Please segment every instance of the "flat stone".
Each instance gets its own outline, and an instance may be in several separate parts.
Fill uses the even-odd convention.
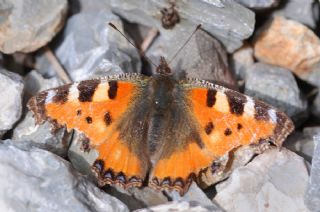
[[[201,22],[203,29],[204,29],[223,43],[230,53],[241,46],[243,40],[251,36],[254,29],[255,19],[254,13],[248,9],[233,1],[229,0],[224,1],[218,0],[208,1],[204,0],[198,1],[175,1],[175,7],[180,17],[180,22],[176,24],[172,30],[167,30],[162,27],[161,18],[162,17],[161,10],[164,8],[171,8],[169,2],[165,0],[153,0],[149,1],[145,0],[132,1],[118,0],[110,0],[110,6],[114,12],[129,21],[157,28],[161,31],[161,35],[166,37],[173,33],[169,31],[175,31],[176,26],[181,25],[181,29],[185,29],[184,33],[177,34],[177,40],[184,34],[192,30],[197,25]],[[190,26],[194,26],[191,29]]]
[[[289,20],[280,16],[276,16],[261,29],[256,38],[254,45],[254,54],[257,59],[262,62],[286,68],[292,71],[299,76],[303,76],[312,70],[312,67],[320,61],[320,40],[312,31],[305,26],[295,21]]]
[[[249,67],[254,64],[253,49],[251,45],[247,43],[244,45],[239,49],[235,51],[232,55],[230,59],[232,69],[238,78],[243,79],[245,79],[246,72]]]
[[[127,207],[120,201],[102,191],[84,177],[76,172],[69,163],[58,156],[47,151],[26,145],[22,145],[18,146],[12,145],[12,141],[6,140],[0,146],[0,188],[2,192],[0,194],[0,201],[1,209],[5,211],[129,211]]]
[[[179,201],[192,202],[196,202],[203,206],[208,207],[216,207],[216,206],[213,201],[209,199],[203,191],[204,190],[200,189],[198,185],[194,182],[191,183],[189,190],[183,195],[185,196],[180,196],[180,194],[176,191],[166,192],[167,196],[173,201]]]
[[[30,145],[50,151],[63,157],[66,157],[69,144],[71,138],[71,134],[67,132],[64,128],[60,129],[54,134],[51,133],[51,125],[47,122],[41,125],[36,124],[31,111],[28,111],[21,121],[17,125],[14,129],[12,138],[17,142],[26,142],[30,143]],[[39,92],[47,89],[61,85],[61,82],[56,78],[46,79],[42,77],[39,73],[35,71],[31,71],[24,79],[25,89],[25,94],[26,102],[31,96],[35,95]]]
[[[306,100],[302,95],[300,91],[293,75],[290,71],[284,68],[279,67],[262,63],[256,63],[249,68],[246,73],[245,86],[245,94],[255,97],[266,102],[283,111],[293,119],[297,123],[307,117],[307,104]]]
[[[251,9],[258,10],[262,9],[266,9],[278,6],[278,5],[280,2],[280,0],[234,0],[237,2],[242,5]]]
[[[67,14],[67,0],[40,0],[35,2],[32,0],[1,0],[0,3],[1,16],[0,31],[0,51],[1,51],[7,54],[11,54],[15,52],[26,52],[24,53],[32,52],[47,44],[56,34],[62,27]]]
[[[17,74],[8,71],[0,67],[0,88],[1,92],[0,93],[0,137],[8,130],[10,130],[16,122],[20,119],[22,112],[22,98],[24,87],[21,77]]]
[[[317,63],[309,73],[303,76],[303,79],[310,83],[314,85],[318,88],[318,93],[313,102],[312,101],[311,112],[315,117],[320,118],[320,91],[319,93],[320,87],[320,63]]]
[[[313,29],[315,29],[319,20],[319,2],[317,2],[313,0],[303,0],[305,1],[297,0],[289,0],[291,1],[286,1],[284,5],[278,10],[277,10],[275,14],[284,16],[289,19],[294,20],[307,26]]]
[[[284,146],[292,151],[296,152],[298,154],[306,160],[311,163],[314,151],[314,138],[315,136],[320,134],[320,127],[305,127],[302,132],[297,131],[290,135],[284,144]]]
[[[320,205],[320,132],[318,135],[314,137],[315,148],[314,155],[312,162],[311,174],[305,195],[305,202],[307,206],[310,211],[319,211]]]
[[[303,197],[308,180],[308,171],[305,164],[305,161],[294,153],[282,147],[281,151],[274,149],[267,150],[265,153],[258,156],[251,162],[247,166],[236,169],[231,175],[230,178],[216,186],[217,194],[214,199],[219,205],[227,211],[249,211],[280,211],[308,211],[303,201]]]
[[[225,210],[220,209],[219,206],[215,206],[209,207],[203,206],[200,204],[196,202],[179,201],[175,201],[169,203],[152,207],[138,210],[135,211],[138,212],[148,212],[152,211],[153,212],[172,211],[181,211],[186,212],[184,211],[193,212],[199,212],[197,211],[206,212],[221,212]]]
[[[188,43],[174,59],[172,58],[194,30],[194,26],[190,27],[189,34],[181,25],[177,25],[174,30],[167,32],[167,34],[171,33],[171,36],[161,36],[151,45],[146,54],[155,64],[159,64],[160,57],[163,56],[167,59],[174,75],[181,79],[190,78],[196,78],[214,82],[232,88],[236,89],[236,82],[229,70],[228,59],[226,49],[221,45],[222,44],[203,30],[198,30]],[[156,68],[152,66],[153,74],[156,73]]]
[[[128,43],[128,41],[118,32],[108,25],[108,22],[111,22],[118,27],[119,31],[123,31],[122,23],[118,17],[112,14],[110,10],[106,9],[105,10],[81,12],[74,15],[69,18],[60,41],[55,49],[53,49],[56,56],[59,61],[63,66],[73,81],[78,81],[103,76],[123,73],[140,72],[141,66],[140,57],[136,49]],[[44,54],[41,54],[37,60],[37,69],[45,76],[54,76],[55,74],[52,65],[48,61]]]
[[[91,166],[94,162],[97,157],[98,157],[98,152],[93,149],[92,149],[88,152],[83,150],[82,147],[81,137],[81,133],[75,131],[74,134],[71,144],[68,150],[68,157],[74,168],[81,173],[87,175],[91,173]]]

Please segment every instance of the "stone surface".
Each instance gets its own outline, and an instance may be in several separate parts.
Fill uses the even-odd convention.
[[[234,0],[244,6],[249,8],[258,10],[261,9],[265,9],[277,6],[280,2],[280,0]]]
[[[76,131],[75,130],[73,138],[71,142],[72,142],[69,149],[68,150],[68,157],[74,168],[83,174],[90,174],[91,172],[91,166],[94,162],[95,160],[98,156],[98,152],[97,152],[93,149],[92,149],[88,152],[84,152],[81,148],[82,143],[81,140],[81,134]]]
[[[305,1],[297,0],[291,0],[285,2],[284,6],[280,8],[280,11],[276,11],[276,13],[275,14],[284,16],[288,18],[296,21],[314,29],[317,25],[317,23],[319,20],[319,3],[318,1],[310,0],[303,0]]]
[[[231,60],[230,60],[232,68],[237,78],[241,79],[245,79],[245,75],[247,70],[250,66],[254,64],[253,49],[251,45],[249,44],[245,44],[239,49],[234,52],[231,57]]]
[[[0,201],[1,209],[5,211],[129,211],[123,203],[103,192],[85,178],[79,174],[73,169],[68,162],[53,154],[47,151],[25,145],[17,147],[11,144],[11,141],[7,140],[0,144],[0,188],[2,192],[0,194]]]
[[[50,130],[52,126],[47,122],[41,125],[37,125],[34,120],[33,115],[29,110],[24,118],[14,129],[12,138],[17,142],[27,142],[36,147],[50,151],[63,157],[66,157],[69,146],[69,141],[70,143],[71,135],[64,128],[59,130],[53,135]]]
[[[289,70],[275,66],[261,63],[256,63],[249,68],[246,73],[246,77],[245,94],[255,97],[268,103],[283,111],[292,118],[295,122],[303,120],[307,115],[307,104],[306,100],[302,95],[295,80],[293,75]]]
[[[248,211],[268,211],[272,212],[279,211],[308,211],[303,201],[303,197],[306,187],[308,179],[308,172],[304,160],[292,152],[284,148],[280,151],[276,149],[267,150],[265,153],[258,156],[251,162],[247,166],[236,169],[231,175],[230,178],[216,186],[217,194],[214,199],[221,207],[227,211]]]
[[[225,210],[220,209],[219,206],[213,206],[209,207],[203,206],[202,205],[198,203],[193,201],[194,202],[179,201],[175,201],[169,203],[152,207],[144,209],[136,210],[136,212],[158,212],[169,211],[173,211],[186,212],[184,211],[193,212],[221,212]]]
[[[295,132],[291,135],[288,138],[284,144],[285,147],[295,152],[301,156],[306,160],[311,163],[312,157],[313,157],[314,147],[314,136],[319,135],[320,135],[320,127],[307,127],[303,129],[303,132],[298,132],[300,131]]]
[[[309,72],[315,64],[317,64],[320,60],[320,40],[312,31],[305,26],[295,21],[289,20],[279,16],[275,16],[271,21],[266,24],[257,36],[254,45],[254,55],[259,61],[283,67],[288,69],[301,76]]]
[[[305,194],[305,202],[310,211],[319,211],[320,205],[320,132],[318,135],[314,137],[315,147],[314,156],[312,160],[311,176],[308,183],[307,190]]]
[[[40,148],[53,152],[63,157],[67,156],[67,152],[69,145],[69,143],[71,136],[65,129],[60,129],[54,134],[51,133],[51,125],[47,122],[41,125],[36,125],[33,115],[29,110],[23,118],[17,125],[14,129],[12,138],[17,142],[24,142],[28,141],[31,145]],[[24,78],[25,90],[25,102],[27,102],[30,97],[37,94],[38,92],[54,87],[61,85],[61,82],[57,78],[45,79],[36,71],[32,71]]]
[[[178,192],[174,191],[170,192],[166,192],[167,196],[169,196],[171,200],[176,201],[195,202],[197,202],[203,206],[208,207],[215,207],[214,203],[209,199],[203,191],[203,189],[202,191],[194,181],[190,186],[190,187],[187,193],[185,193],[185,195],[181,197]]]
[[[114,74],[134,72],[140,72],[141,66],[140,58],[136,49],[128,43],[128,41],[118,32],[109,26],[107,22],[111,22],[115,25],[122,31],[122,24],[119,18],[112,14],[110,10],[104,9],[106,10],[92,11],[75,14],[69,18],[66,24],[66,27],[63,33],[63,38],[54,50],[55,54],[73,81],[78,81],[90,78]],[[37,60],[37,69],[46,76],[52,76],[55,74],[51,65],[43,53]]]
[[[16,52],[32,52],[45,45],[51,40],[62,27],[67,14],[67,0],[40,0],[36,3],[32,0],[1,0],[0,3],[1,16],[0,31],[0,51],[9,54]]]
[[[161,35],[152,45],[148,50],[146,54],[151,60],[158,64],[161,56],[164,56],[168,61],[172,61],[170,64],[172,71],[178,78],[196,78],[215,82],[231,88],[236,89],[236,83],[232,75],[229,70],[227,55],[225,48],[215,39],[207,33],[201,30],[197,31],[185,47],[181,51],[176,58],[172,59],[174,55],[188,38],[194,29],[187,33],[181,26],[177,25],[169,38]],[[156,73],[155,67],[153,67],[153,73]],[[178,34],[180,36],[173,36]]]
[[[22,78],[18,75],[1,68],[0,69],[0,125],[0,137],[8,130],[10,130],[16,122],[20,119],[22,111],[22,98],[24,86],[22,80]]]
[[[255,16],[253,12],[233,1],[229,0],[223,1],[217,0],[209,1],[205,0],[197,1],[175,1],[175,7],[179,14],[180,18],[180,22],[171,30],[165,30],[161,25],[161,9],[170,7],[170,3],[165,0],[142,0],[136,1],[114,0],[110,0],[110,5],[113,11],[131,22],[137,23],[158,28],[163,36],[167,37],[173,34],[171,31],[175,31],[175,28],[180,25],[185,33],[192,31],[200,22],[205,30],[214,36],[224,44],[230,53],[242,45],[242,41],[250,36],[253,32],[255,21]],[[181,33],[176,35],[178,40],[182,34]]]
[[[307,74],[303,76],[303,79],[314,85],[318,87],[318,93],[312,104],[311,109],[312,114],[316,117],[320,119],[320,82],[320,62],[313,67],[312,71],[311,71]]]

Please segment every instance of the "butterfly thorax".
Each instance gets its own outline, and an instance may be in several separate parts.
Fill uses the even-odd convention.
[[[160,57],[160,61],[159,65],[158,65],[156,70],[158,74],[163,75],[170,75],[172,74],[171,69],[163,56]]]

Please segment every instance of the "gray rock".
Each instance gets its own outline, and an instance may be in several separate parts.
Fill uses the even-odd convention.
[[[114,24],[122,31],[122,24],[119,18],[111,13],[110,10],[101,10],[96,12],[79,13],[72,16],[67,23],[63,35],[63,39],[55,50],[55,54],[60,62],[66,70],[73,81],[78,81],[99,76],[128,72],[140,72],[141,64],[139,55],[136,49],[129,44],[123,36],[108,25],[108,21]],[[52,67],[45,56],[42,55],[37,59],[38,65],[37,69],[41,71],[46,76],[53,76],[54,72]]]
[[[319,118],[320,118],[320,93],[318,93],[313,103],[311,108],[312,114]]]
[[[307,111],[307,104],[306,100],[302,95],[295,80],[293,74],[289,70],[275,66],[261,63],[256,63],[249,68],[246,73],[246,77],[245,94],[255,97],[268,103],[274,106],[283,111],[287,114],[297,123],[302,120],[307,116],[306,109]]]
[[[53,77],[48,79],[44,78],[37,70],[33,70],[26,75],[24,79],[25,91],[26,94],[28,99],[27,100],[34,95],[41,91],[60,86],[62,83],[57,77]]]
[[[230,53],[242,45],[242,41],[250,36],[253,32],[255,21],[255,16],[253,12],[230,0],[223,1],[219,0],[208,1],[204,0],[201,1],[175,1],[176,9],[178,12],[181,20],[176,26],[181,25],[181,29],[185,29],[184,33],[176,34],[177,38],[175,39],[180,39],[180,36],[187,32],[189,32],[197,25],[201,23],[203,28],[208,32],[214,36],[224,44]],[[163,0],[160,1],[156,0],[140,0],[138,1],[113,0],[109,1],[113,11],[131,22],[139,23],[145,25],[158,28],[160,31],[162,36],[169,37],[175,33],[169,31],[175,31],[175,27],[173,30],[165,30],[161,25],[161,9],[170,7],[169,1]]]
[[[261,9],[265,9],[277,6],[280,2],[280,0],[235,0],[235,1],[244,6],[249,8],[258,10]]]
[[[315,147],[314,156],[312,160],[311,177],[310,177],[305,196],[305,202],[310,211],[319,211],[320,205],[320,134],[318,134],[318,135],[314,137]]]
[[[13,132],[13,138],[17,142],[27,142],[36,147],[47,150],[54,153],[60,155],[58,156],[66,157],[69,146],[70,139],[72,134],[68,133],[65,128],[57,130],[53,135],[50,130],[52,126],[47,122],[41,125],[37,125],[33,117],[33,114],[29,111],[24,118],[15,128]]]
[[[89,0],[91,1],[83,0],[72,0],[70,1],[69,2],[69,10],[70,10],[72,14],[78,13],[95,12],[102,10],[111,9],[106,1],[96,0]]]
[[[76,131],[75,130],[74,135],[70,147],[68,150],[68,157],[74,168],[83,174],[90,174],[91,172],[91,166],[94,162],[95,160],[98,156],[98,152],[97,152],[93,149],[92,149],[88,152],[84,152],[82,148],[81,135],[81,134]]]
[[[184,211],[193,212],[222,212],[223,210],[218,206],[213,206],[209,207],[203,206],[197,202],[193,201],[192,202],[182,201],[174,201],[169,203],[152,207],[138,210],[135,211],[138,212],[154,212],[171,211],[175,211],[186,212]]]
[[[280,15],[282,15],[290,19],[297,21],[310,27],[314,29],[315,29],[319,20],[319,3],[318,1],[310,0],[303,0],[305,1],[297,0],[289,0],[291,1],[286,1],[283,7],[279,10],[275,12],[275,14]]]
[[[20,119],[22,111],[22,98],[24,86],[22,80],[22,78],[18,75],[1,68],[0,69],[0,137],[8,130],[10,130],[16,122]]]
[[[51,133],[51,125],[47,122],[42,125],[36,125],[33,115],[29,110],[24,117],[17,125],[13,131],[13,139],[17,142],[25,142],[27,141],[34,146],[53,152],[61,156],[65,157],[69,146],[69,142],[71,138],[71,134],[67,133],[66,129],[60,129],[54,134]],[[26,101],[32,96],[41,91],[60,85],[61,83],[57,78],[45,79],[38,73],[36,71],[32,71],[25,77],[24,81],[25,85]]]
[[[225,48],[221,44],[221,43],[205,32],[199,29],[187,44],[170,64],[173,73],[179,78],[196,78],[215,82],[232,88],[236,88],[236,83],[232,75],[229,70],[227,55]],[[194,29],[192,26],[188,34],[185,29],[182,28],[182,25],[177,25],[173,31],[167,32],[167,34],[171,33],[171,35],[166,37],[165,36],[161,36],[151,45],[146,54],[155,64],[159,64],[160,57],[164,56],[169,62],[177,51],[180,49],[183,44],[188,38]],[[153,67],[153,73],[156,73],[155,67]]]
[[[232,68],[237,77],[241,79],[245,79],[246,72],[249,67],[254,64],[253,49],[251,45],[247,44],[245,44],[239,49],[234,52],[231,57],[230,60]]]
[[[320,135],[320,127],[305,127],[302,132],[297,131],[290,135],[284,144],[285,147],[295,152],[301,156],[306,160],[311,163],[314,151],[314,138],[316,135]]]
[[[303,79],[316,86],[317,88],[318,86],[318,93],[313,102],[311,108],[311,113],[316,117],[320,119],[320,63],[318,63],[313,67],[311,72],[301,77],[303,78]]]
[[[232,173],[229,179],[221,183],[216,186],[217,194],[214,199],[219,205],[227,211],[249,211],[308,211],[303,201],[303,197],[306,187],[308,179],[308,172],[304,160],[292,152],[284,148],[280,150],[276,149],[267,150],[265,153],[258,156],[245,167],[238,168]]]
[[[32,147],[24,146],[17,147],[11,144],[11,141],[7,140],[2,144],[0,144],[0,190],[1,188],[0,199],[1,209],[5,211],[129,211],[123,203],[103,192],[81,175],[74,171],[68,162],[59,157],[47,151]]]
[[[0,31],[0,51],[9,54],[16,52],[32,52],[45,45],[51,40],[62,27],[67,13],[67,0],[40,0],[36,2],[32,0],[1,0],[0,3],[1,16]]]
[[[201,190],[195,182],[193,182],[190,187],[187,193],[182,197],[177,198],[176,200],[190,202],[197,202],[203,206],[204,206],[207,208],[216,208],[218,211],[219,207],[218,206],[214,204],[212,200],[209,199],[203,191],[204,190]],[[172,199],[174,200],[173,197]]]

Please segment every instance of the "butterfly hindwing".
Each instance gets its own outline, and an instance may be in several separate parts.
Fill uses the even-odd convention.
[[[265,142],[271,142],[280,147],[288,134],[293,131],[294,126],[290,119],[283,113],[260,101],[256,101],[249,97],[232,90],[203,81],[193,81],[189,80],[180,84],[181,91],[178,96],[180,104],[179,108],[185,116],[190,118],[178,119],[171,119],[176,123],[174,127],[175,131],[170,138],[176,138],[175,134],[195,135],[197,136],[186,136],[181,139],[175,139],[175,144],[170,143],[170,139],[164,138],[163,154],[158,159],[150,175],[149,184],[154,187],[161,189],[165,188],[178,190],[182,195],[187,191],[191,181],[203,171],[210,169],[213,173],[216,169],[215,165],[217,161],[230,152],[230,151],[242,146],[259,144]],[[178,106],[174,106],[169,110],[174,110]],[[186,124],[190,128],[181,128]],[[169,151],[170,148],[174,148],[174,151]],[[182,126],[181,122],[186,122]]]
[[[138,133],[129,135],[129,133],[143,131],[146,125],[130,125],[131,129],[125,129],[126,119],[133,116],[134,108],[132,108],[138,102],[141,95],[142,85],[144,80],[142,76],[131,74],[98,79],[88,80],[77,83],[62,86],[57,88],[46,90],[31,98],[28,105],[35,115],[37,123],[41,123],[47,120],[59,126],[65,126],[69,129],[75,129],[84,134],[89,142],[89,147],[96,149],[99,155],[93,166],[93,170],[97,176],[100,184],[118,184],[125,187],[132,186],[141,186],[143,179],[145,178],[148,167],[144,142],[142,137]]]

